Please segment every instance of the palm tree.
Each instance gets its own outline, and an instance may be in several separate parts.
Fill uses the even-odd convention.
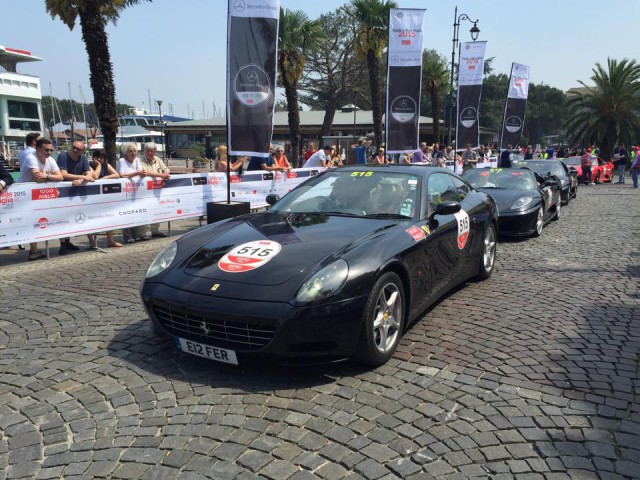
[[[422,64],[422,81],[428,91],[429,95],[431,110],[431,116],[433,120],[433,125],[434,141],[440,141],[440,97],[443,90],[448,88],[449,80],[449,71],[446,59],[440,55],[434,50],[425,50],[423,52]]]
[[[568,99],[567,106],[569,114],[564,126],[570,139],[587,144],[598,144],[604,158],[610,158],[616,142],[632,143],[640,134],[640,119],[638,115],[640,108],[640,65],[634,60],[624,59],[620,62],[610,57],[607,61],[607,70],[597,62],[591,79],[595,86],[589,87],[583,81],[578,82],[586,89]]]
[[[298,165],[298,161],[301,137],[300,132],[300,119],[297,87],[304,70],[305,62],[304,52],[318,48],[322,43],[325,37],[318,21],[311,21],[305,13],[299,10],[293,11],[281,8],[280,13],[278,57],[278,64],[279,80],[285,91],[288,111],[288,118],[293,157],[293,165]]]
[[[104,144],[107,160],[115,166],[117,155],[115,142],[118,126],[115,98],[115,87],[113,79],[113,72],[108,44],[108,36],[105,29],[107,23],[111,21],[115,23],[121,11],[130,6],[141,2],[143,0],[45,0],[45,9],[53,18],[57,17],[72,30],[79,18],[83,39],[88,56],[90,73],[90,82],[94,97],[94,102],[104,139]]]
[[[359,23],[359,27],[356,39],[356,51],[359,56],[366,59],[369,77],[375,141],[377,145],[382,145],[382,92],[380,86],[380,60],[388,41],[389,10],[397,6],[394,1],[384,0],[351,0],[355,16]]]

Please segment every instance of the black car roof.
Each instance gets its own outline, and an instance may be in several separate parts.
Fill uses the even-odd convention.
[[[411,174],[425,177],[436,172],[444,172],[454,174],[450,169],[446,168],[423,165],[403,165],[392,164],[388,165],[353,165],[342,167],[338,169],[333,169],[325,170],[325,172],[330,171],[336,172],[347,171],[370,171],[383,170],[389,172]]]

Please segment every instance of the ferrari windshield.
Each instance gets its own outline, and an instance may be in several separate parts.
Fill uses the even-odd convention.
[[[298,213],[317,212],[368,217],[410,218],[416,218],[419,205],[420,177],[414,174],[374,170],[336,170],[327,172],[309,180],[285,196],[272,207],[272,211]]]
[[[537,189],[537,183],[534,175],[529,169],[513,169],[491,168],[485,168],[483,169],[472,169],[465,172],[462,176],[475,188],[495,188],[520,190]]]
[[[559,161],[553,160],[541,160],[539,161],[530,161],[520,162],[520,165],[525,166],[529,168],[543,177],[550,173],[562,179],[566,177],[566,173]]]

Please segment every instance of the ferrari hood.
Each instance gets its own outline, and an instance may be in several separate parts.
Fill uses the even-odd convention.
[[[253,285],[275,285],[280,284],[307,270],[323,259],[342,250],[353,247],[370,236],[394,225],[394,221],[330,215],[322,213],[292,214],[267,212],[262,214],[251,216],[218,234],[215,227],[202,234],[200,245],[180,266],[187,275],[209,279]]]
[[[511,210],[511,207],[515,201],[522,197],[529,196],[535,199],[540,197],[538,190],[521,190],[509,189],[487,188],[481,188],[479,190],[491,196],[496,203],[499,212],[505,212]]]

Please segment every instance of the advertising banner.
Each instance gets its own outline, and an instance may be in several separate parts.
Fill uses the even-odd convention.
[[[400,153],[418,150],[422,61],[422,53],[424,9],[398,9],[390,8],[386,109],[385,121],[387,153]]]
[[[228,13],[227,90],[227,121],[230,155],[245,155],[261,157],[267,157],[272,136],[277,72],[277,53],[280,4],[280,0],[229,0]]]
[[[176,175],[167,180],[153,179],[149,177],[105,180],[80,186],[72,186],[70,182],[32,183],[15,183],[0,193],[0,247],[119,229],[148,224],[184,219],[206,215],[206,203],[226,200],[226,173],[203,173],[197,174]],[[231,196],[236,201],[249,202],[252,209],[266,207],[266,195],[273,193],[283,196],[300,183],[324,169],[297,169],[287,172],[249,171],[240,177],[235,172],[231,176]]]
[[[457,115],[456,138],[456,150],[464,149],[468,145],[479,147],[479,109],[484,70],[484,59],[486,42],[465,42],[460,44],[458,74]]]
[[[512,63],[508,95],[505,105],[505,109],[500,144],[500,150],[504,149],[509,145],[516,146],[519,142],[523,130],[527,103],[529,82],[529,67],[518,63]]]

